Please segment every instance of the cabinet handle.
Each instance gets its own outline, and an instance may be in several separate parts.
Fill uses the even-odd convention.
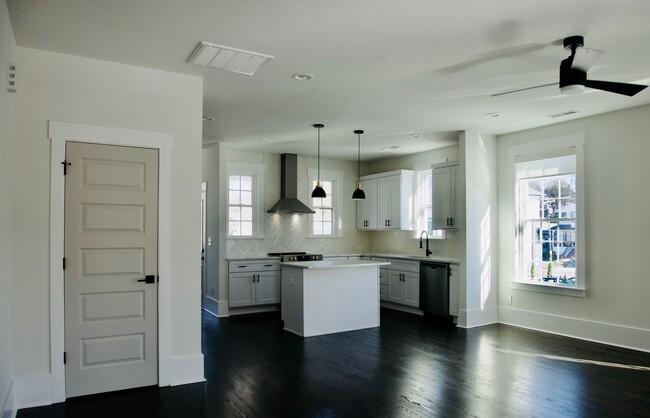
[[[265,264],[264,267],[273,267],[273,265],[271,264]]]
[[[454,219],[452,216],[450,219],[451,226],[455,225],[454,224]]]
[[[451,218],[447,217],[446,220],[446,225],[449,226],[449,219]]]
[[[245,268],[248,266],[246,265],[239,265],[238,268]]]

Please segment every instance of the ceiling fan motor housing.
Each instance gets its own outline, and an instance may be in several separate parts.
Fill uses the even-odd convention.
[[[587,76],[587,72],[577,68],[571,68],[573,59],[574,58],[570,57],[563,60],[562,61],[560,66],[559,83],[560,88],[573,85],[580,85],[584,86],[586,84]]]

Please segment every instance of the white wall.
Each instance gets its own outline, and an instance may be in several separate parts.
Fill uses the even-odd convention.
[[[207,275],[204,302],[204,308],[214,314],[218,314],[218,302],[220,297],[219,288],[219,280],[220,264],[222,263],[219,251],[219,236],[220,227],[219,222],[220,188],[219,183],[220,179],[219,172],[220,144],[214,144],[203,149],[203,163],[202,167],[203,173],[203,181],[207,183],[206,202],[206,235],[212,241],[212,246],[206,246],[206,251],[205,258],[207,265],[206,273]]]
[[[470,131],[461,133],[460,142],[461,198],[461,209],[460,218],[464,220],[461,239],[460,292],[461,296],[458,325],[464,327],[473,327],[497,322],[497,213],[497,143],[495,137]]]
[[[367,165],[367,169],[363,171],[362,175],[379,173],[402,169],[412,170],[416,171],[430,169],[432,164],[448,161],[459,161],[459,145],[455,145],[421,153],[386,159],[372,162]],[[370,231],[371,236],[369,252],[378,253],[407,254],[421,254],[424,250],[419,249],[419,240],[415,239],[416,231]],[[460,258],[461,250],[461,235],[459,230],[448,230],[444,240],[430,240],[430,249],[434,256]]]
[[[200,366],[202,375],[202,357],[200,353],[200,243],[198,234],[200,218],[202,79],[183,75],[25,48],[17,48],[17,59],[21,84],[16,100],[15,119],[15,137],[12,143],[13,187],[10,193],[13,232],[11,258],[13,262],[12,299],[14,370],[15,376],[47,375],[50,371],[49,286],[49,231],[50,143],[47,133],[47,121],[53,120],[166,132],[173,134],[171,189],[171,277],[160,280],[171,280],[171,357],[192,364],[185,364],[186,373],[193,373]],[[187,380],[187,377],[171,377],[172,381]],[[181,367],[172,365],[172,374]]]
[[[15,93],[9,93],[4,85],[0,90],[0,415],[10,414],[13,409],[12,372],[12,334],[11,329],[12,311],[11,288],[12,266],[11,251],[12,241],[11,196],[13,173],[12,143],[14,134],[13,125]],[[5,0],[0,3],[0,64],[3,75],[3,85],[5,82],[6,64],[15,60],[15,52],[16,46]]]
[[[509,147],[528,142],[563,137],[573,134],[584,134],[585,179],[586,273],[586,298],[555,295],[512,289],[510,283],[514,273],[512,245],[500,245],[499,262],[499,321],[536,329],[650,351],[650,285],[647,257],[650,232],[650,196],[648,184],[650,177],[650,105],[635,108],[498,137],[499,173],[499,242],[506,244],[513,239],[514,223],[514,211],[512,205],[513,186],[505,181]],[[513,304],[507,305],[507,296],[512,294]]]

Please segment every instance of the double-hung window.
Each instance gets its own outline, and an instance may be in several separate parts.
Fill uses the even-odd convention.
[[[322,198],[312,198],[312,207],[315,212],[312,218],[312,234],[319,236],[332,236],[334,231],[333,227],[334,213],[333,196],[332,192],[333,188],[333,181],[325,180],[320,182],[328,197]],[[316,185],[317,181],[312,181],[312,186],[311,191]]]
[[[228,238],[259,238],[263,236],[263,216],[261,213],[263,197],[262,192],[264,166],[259,164],[229,163],[228,166],[227,187],[228,217]]]
[[[416,191],[415,196],[416,207],[415,220],[417,224],[415,230],[416,234],[415,238],[419,239],[419,237],[422,231],[427,231],[429,238],[436,239],[445,239],[445,230],[433,230],[433,182],[432,169],[416,171],[415,182]]]
[[[310,216],[310,236],[319,237],[336,237],[340,235],[340,226],[338,220],[338,215],[339,211],[338,206],[340,201],[341,187],[343,180],[343,172],[335,170],[321,170],[320,177],[321,185],[326,193],[326,198],[309,198],[311,208],[316,212]],[[310,196],[318,180],[318,170],[308,169],[308,175],[310,187],[309,192]]]
[[[583,236],[581,215],[583,210],[581,167],[578,156],[581,147],[572,146],[519,155],[514,158],[515,168],[515,214],[517,226],[516,273],[516,282],[572,288],[584,289],[583,273],[580,269],[584,264],[581,236]]]

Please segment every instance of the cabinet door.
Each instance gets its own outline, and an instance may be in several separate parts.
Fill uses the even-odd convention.
[[[419,307],[419,300],[420,278],[418,273],[408,272],[403,272],[404,297],[403,304],[414,307]]]
[[[256,283],[256,302],[258,305],[279,303],[281,302],[281,282],[280,278],[281,276],[279,271],[266,271],[262,272],[257,272],[258,280]]]
[[[401,217],[400,209],[401,205],[401,176],[397,175],[398,176],[392,176],[387,179],[389,192],[386,204],[388,208],[388,223],[387,228],[392,229],[400,229],[401,227],[400,221]]]
[[[391,176],[387,177],[380,177],[377,181],[377,229],[388,229],[390,224],[391,216],[391,211],[393,202],[391,202],[391,195],[392,181],[395,176]],[[399,189],[399,176],[397,176],[398,186]],[[397,201],[398,207],[398,213],[399,211],[399,200]]]
[[[450,216],[451,220],[450,222],[451,226],[455,228],[459,228],[461,219],[459,215],[460,203],[460,193],[459,189],[460,183],[460,170],[458,165],[456,165],[451,167],[450,180]]]
[[[446,229],[450,227],[451,209],[451,167],[442,167],[433,169],[432,184],[433,182],[433,200],[432,204],[433,208],[433,229]]]
[[[361,181],[366,198],[363,200],[358,200],[356,204],[357,206],[357,229],[377,229],[377,179],[360,180]]]
[[[386,299],[391,302],[399,303],[403,303],[404,297],[404,286],[402,280],[402,273],[392,270],[388,270],[388,274],[387,295]]]
[[[255,281],[256,273],[252,272],[248,273],[231,273],[229,276],[229,307],[235,307],[250,306],[255,304]]]

